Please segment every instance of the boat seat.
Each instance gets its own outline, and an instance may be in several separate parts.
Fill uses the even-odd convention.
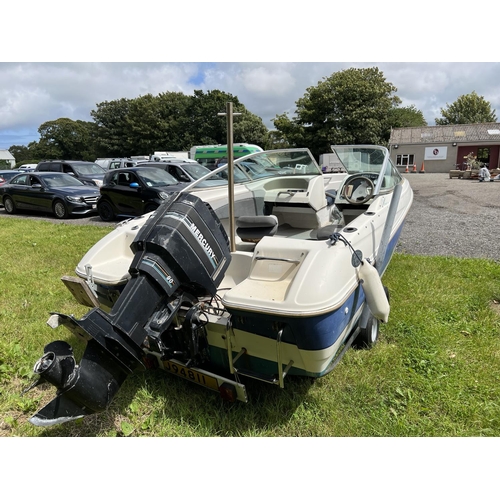
[[[272,236],[277,233],[278,225],[278,218],[274,215],[258,215],[256,216],[240,216],[236,222],[236,233],[242,241],[256,243],[261,240],[265,236]]]

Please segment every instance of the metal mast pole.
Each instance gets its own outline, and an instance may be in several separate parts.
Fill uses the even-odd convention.
[[[239,115],[242,113],[233,113],[233,102],[226,102],[226,113],[218,113],[218,116],[222,116],[226,115],[227,123],[227,154],[228,162],[227,166],[228,170],[228,201],[229,211],[230,251],[233,252],[236,250],[235,241],[235,229],[234,206],[234,162],[233,139],[233,115]]]
[[[230,251],[233,252],[236,250],[235,243],[235,230],[234,207],[234,162],[233,139],[233,102],[228,102],[226,106],[227,126],[227,142],[228,164],[228,192],[229,214],[230,242]]]

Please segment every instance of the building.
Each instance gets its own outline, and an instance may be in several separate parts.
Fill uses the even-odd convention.
[[[402,170],[406,170],[407,165],[412,171],[414,164],[419,172],[424,162],[426,172],[440,172],[445,173],[451,170],[464,168],[465,157],[471,152],[480,161],[487,164],[491,170],[499,167],[500,135],[500,123],[480,123],[478,124],[469,124],[400,128],[392,129],[389,144],[390,155],[393,162]]]
[[[15,167],[16,162],[14,157],[12,155],[8,150],[0,150],[0,161],[4,160],[9,162],[10,166],[11,169]]]

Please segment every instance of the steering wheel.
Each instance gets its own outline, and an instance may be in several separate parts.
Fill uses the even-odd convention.
[[[373,181],[369,178],[362,175],[353,177],[346,182],[342,190],[343,197],[350,203],[354,205],[358,205],[366,203],[373,195],[375,191],[375,187]]]

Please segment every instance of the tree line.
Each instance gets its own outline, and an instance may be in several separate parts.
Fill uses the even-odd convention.
[[[196,89],[191,97],[179,92],[165,92],[155,96],[150,94],[130,99],[125,98],[98,103],[90,113],[92,121],[75,120],[63,118],[45,122],[38,129],[41,138],[24,146],[14,145],[9,150],[18,163],[49,158],[93,160],[99,157],[125,157],[148,154],[158,150],[175,151],[188,151],[193,145],[214,144],[225,144],[227,140],[226,118],[217,114],[225,110],[226,102],[233,101],[233,111],[240,114],[234,118],[234,141],[255,144],[267,149],[290,147],[308,147],[316,158],[321,154],[329,152],[332,144],[388,144],[391,128],[427,126],[423,113],[413,105],[403,107],[396,88],[377,67],[369,68],[351,68],[337,72],[306,89],[305,95],[296,101],[295,115],[290,118],[286,112],[273,118],[275,130],[268,130],[261,118],[247,110],[237,97],[219,90],[205,92]],[[488,101],[474,92],[458,98],[454,103],[441,109],[442,117],[435,120],[437,125],[460,123],[494,122],[497,118]]]

